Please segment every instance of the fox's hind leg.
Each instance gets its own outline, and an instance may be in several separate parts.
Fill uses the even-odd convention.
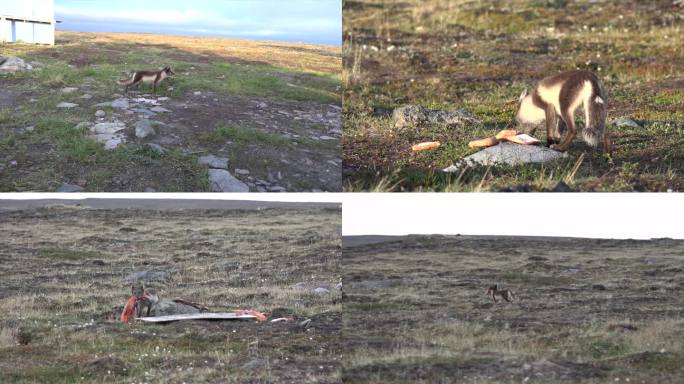
[[[547,139],[547,146],[550,146],[556,144],[560,141],[560,137],[557,134],[557,127],[559,119],[557,117],[553,104],[547,104],[545,111],[545,120]]]

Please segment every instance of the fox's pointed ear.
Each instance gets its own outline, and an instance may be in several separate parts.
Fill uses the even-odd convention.
[[[526,87],[520,95],[518,101],[521,102],[522,102],[522,101],[527,95],[527,91]]]

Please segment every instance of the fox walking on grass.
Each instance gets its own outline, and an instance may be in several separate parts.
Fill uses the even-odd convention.
[[[499,290],[497,284],[490,286],[486,292],[486,295],[491,297],[495,303],[499,303],[498,302],[496,297],[499,296],[507,302],[511,302],[511,301],[515,300],[515,294],[510,290]]]
[[[127,92],[129,87],[133,87],[138,85],[141,83],[147,83],[152,82],[153,86],[153,92],[156,93],[156,85],[163,80],[168,77],[175,74],[168,65],[162,69],[157,71],[135,71],[129,79],[122,80],[118,80],[118,84],[125,85],[125,91]]]
[[[591,72],[578,70],[562,73],[542,79],[536,86],[532,93],[528,94],[526,89],[519,97],[519,106],[516,119],[520,124],[536,126],[545,120],[547,135],[547,142],[550,148],[560,151],[565,151],[577,134],[574,115],[577,108],[582,104],[585,114],[585,126],[581,133],[585,142],[595,148],[601,141],[604,153],[610,152],[610,141],[606,131],[607,99],[603,85],[597,76]],[[560,139],[566,128],[568,132],[563,140]],[[536,127],[529,132],[533,133]]]

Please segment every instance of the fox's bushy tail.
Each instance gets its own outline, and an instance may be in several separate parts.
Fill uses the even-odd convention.
[[[117,80],[118,84],[123,85],[131,85],[134,81],[135,76],[131,76],[131,77],[127,79]]]

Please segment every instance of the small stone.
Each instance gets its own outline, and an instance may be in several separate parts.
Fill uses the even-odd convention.
[[[220,169],[228,169],[228,158],[223,158],[217,157],[213,155],[203,156],[198,158],[198,164],[203,165],[207,165],[211,168]]]
[[[331,291],[327,289],[322,287],[317,287],[319,288],[316,288],[312,291],[316,294],[321,295],[329,294],[330,292]]]
[[[28,132],[32,132],[36,129],[35,128],[34,126],[29,126],[25,128],[25,131]]]
[[[136,122],[135,127],[135,131],[136,137],[140,138],[144,138],[150,135],[154,135],[156,133],[155,132],[149,120],[144,119]]]
[[[125,123],[116,121],[118,122],[104,122],[93,125],[95,126],[90,127],[90,131],[97,134],[109,134],[117,132],[122,130],[126,128]]]
[[[78,104],[66,102],[61,102],[55,107],[60,108],[65,108],[69,109],[71,108],[78,107]]]
[[[640,125],[629,117],[621,117],[616,119],[612,122],[617,126],[619,127],[640,128]]]
[[[144,192],[150,193],[155,192],[157,191],[153,188],[149,187],[146,188],[145,188]]]
[[[89,128],[93,126],[94,124],[91,122],[85,121],[78,123],[75,127],[75,129],[79,130],[80,129]]]
[[[111,102],[111,107],[116,108],[122,109],[126,109],[129,108],[129,102],[127,98],[120,98]]]
[[[171,112],[171,111],[165,108],[158,106],[156,106],[150,109],[150,110],[157,113],[166,113]]]
[[[195,90],[194,95],[201,95],[201,92],[200,91],[196,91]]]
[[[112,107],[112,102],[103,102],[101,103],[95,104],[95,107]]]
[[[70,93],[74,92],[78,90],[78,88],[74,87],[64,87],[66,88],[62,88],[61,91],[63,93]]]
[[[160,145],[159,144],[151,143],[146,143],[145,146],[156,152],[160,154],[164,154],[169,151],[168,150]]]
[[[87,100],[92,98],[93,96],[89,94],[85,94],[83,95],[79,98],[84,99],[86,99]]]
[[[241,169],[237,168],[233,171],[237,174],[240,175],[249,175],[250,173],[250,171],[246,169]]]
[[[249,187],[244,183],[231,175],[227,170],[221,169],[209,169],[209,180],[212,191],[217,192],[249,192]]]
[[[281,186],[271,186],[266,189],[271,192],[285,192],[286,190],[287,189]]]
[[[161,101],[165,101],[169,100],[169,97],[160,97],[156,100]]]
[[[79,192],[84,191],[82,187],[77,185],[69,184],[64,183],[64,184],[57,189],[56,192],[68,192],[70,193],[75,192]]]
[[[336,140],[336,138],[335,137],[327,136],[320,136],[319,139],[322,140]]]
[[[96,117],[102,117],[106,116],[106,112],[102,110],[97,110],[95,114]]]

